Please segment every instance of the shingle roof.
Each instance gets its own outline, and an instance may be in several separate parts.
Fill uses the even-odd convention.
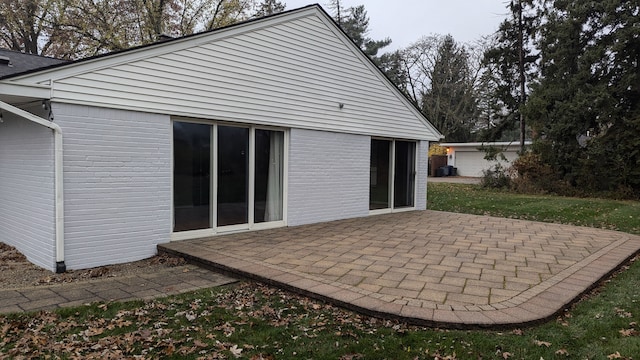
[[[53,58],[23,53],[16,51],[0,48],[0,78],[7,76],[32,70],[46,67],[67,62],[66,60],[57,59]]]

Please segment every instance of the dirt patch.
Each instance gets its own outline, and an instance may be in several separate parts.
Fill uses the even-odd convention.
[[[0,289],[19,288],[85,281],[98,278],[105,278],[120,277],[144,273],[152,273],[166,268],[186,265],[186,261],[182,258],[166,255],[159,255],[144,260],[122,264],[105,266],[82,270],[70,270],[61,274],[57,274],[30,263],[23,254],[13,247],[0,242]]]

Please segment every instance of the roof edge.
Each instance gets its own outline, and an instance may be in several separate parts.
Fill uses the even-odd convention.
[[[492,146],[519,146],[521,141],[517,140],[518,141],[507,142],[509,141],[501,142],[479,142],[457,143],[440,143],[439,146],[458,147],[469,147]],[[525,141],[525,145],[532,145],[532,141],[528,140],[529,141]]]

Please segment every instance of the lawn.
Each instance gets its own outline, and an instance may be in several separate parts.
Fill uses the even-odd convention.
[[[276,359],[581,359],[631,359],[640,353],[640,264],[633,262],[603,286],[555,320],[535,327],[500,331],[458,331],[421,328],[359,315],[330,305],[260,284],[248,282],[149,301],[118,302],[65,309],[53,312],[0,316],[0,358],[83,358],[136,358],[213,359],[217,358]],[[638,232],[638,204],[614,201],[522,196],[484,190],[464,185],[432,184],[429,189],[429,207],[436,209],[518,217],[530,219],[598,226]],[[615,214],[606,214],[608,208]]]
[[[508,192],[484,189],[476,185],[440,183],[429,183],[428,188],[428,206],[430,210],[435,210],[507,217],[546,222],[550,222],[617,230],[629,233],[640,234],[640,202],[634,201],[620,201],[604,199],[584,198],[574,198],[554,196],[527,195],[515,194]]]

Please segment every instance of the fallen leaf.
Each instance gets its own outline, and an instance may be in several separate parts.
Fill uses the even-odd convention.
[[[523,335],[524,332],[520,329],[515,329],[511,332],[515,335]]]
[[[194,345],[194,346],[202,348],[205,348],[209,346],[205,343],[197,339],[193,341]]]
[[[230,347],[229,350],[236,358],[240,357],[243,350],[242,348],[238,348],[237,345],[234,345]]]
[[[635,329],[623,329],[618,332],[624,337],[628,337],[636,335],[636,333],[637,333]]]
[[[618,316],[624,318],[630,318],[633,316],[631,312],[629,312],[624,309],[618,308],[616,306],[615,310]]]
[[[251,360],[273,360],[274,358],[274,357],[270,355],[259,354],[251,357]]]
[[[618,359],[622,358],[621,354],[618,352],[611,354],[606,357],[609,359]]]
[[[104,332],[104,328],[90,328],[85,331],[85,335],[88,336],[96,336],[101,334]]]
[[[568,356],[569,354],[567,350],[565,349],[560,349],[555,352],[556,355],[563,355]]]
[[[534,342],[537,346],[541,346],[550,347],[552,344],[550,342],[535,340],[535,342]]]
[[[507,359],[511,357],[512,355],[511,353],[507,352],[503,352],[502,355],[503,359]]]
[[[150,339],[152,335],[152,334],[151,330],[145,329],[139,331],[140,338],[145,341]]]
[[[354,360],[363,358],[363,355],[361,354],[357,354],[358,353],[354,354],[350,354],[344,355],[339,358],[341,360]]]
[[[197,316],[194,312],[190,311],[185,313],[185,316],[187,320],[192,321],[196,319],[197,317]]]

